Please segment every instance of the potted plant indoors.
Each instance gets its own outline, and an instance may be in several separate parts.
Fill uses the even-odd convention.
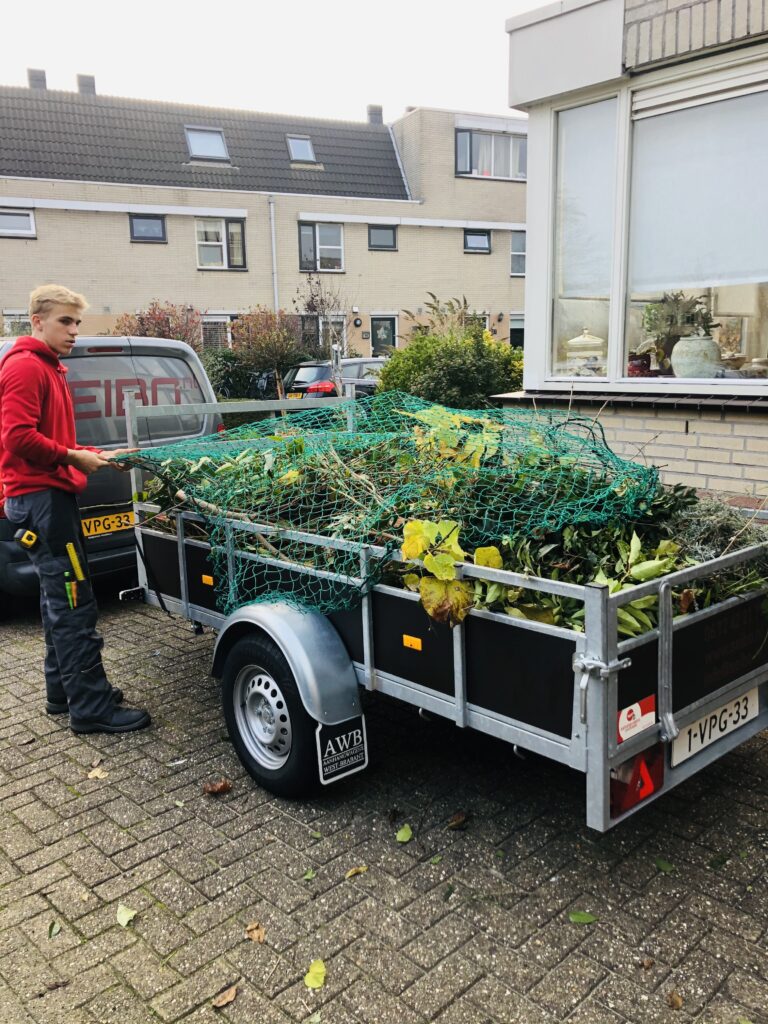
[[[683,291],[664,293],[661,301],[645,304],[642,323],[648,339],[635,349],[638,354],[649,351],[655,354],[661,374],[672,374],[681,377],[711,377],[720,362],[720,349],[711,336],[711,329],[718,326],[711,314],[704,296],[687,297]],[[682,339],[689,339],[681,347]]]

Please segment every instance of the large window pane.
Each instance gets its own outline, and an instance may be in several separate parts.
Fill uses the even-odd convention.
[[[238,221],[227,221],[228,252],[229,268],[245,268],[244,228],[243,223]]]
[[[229,160],[223,132],[219,130],[185,128],[190,156],[199,159],[214,159]]]
[[[510,151],[511,137],[507,136],[497,135],[493,137],[493,175],[497,177],[510,177]]]
[[[633,376],[669,376],[716,379],[764,378],[768,343],[768,215],[768,134],[758,128],[768,123],[768,93],[762,92],[642,119],[634,125],[629,257],[629,299],[627,319],[627,372]],[[703,332],[715,340],[701,342],[693,336]]]
[[[315,240],[315,228],[314,224],[301,224],[299,230],[300,262],[300,270],[312,271],[316,269]]]
[[[492,147],[493,137],[489,134],[477,132],[472,132],[472,173],[483,176],[492,176]]]
[[[561,112],[558,116],[558,165],[557,169],[555,262],[552,372],[559,376],[603,376],[606,372],[609,304],[613,236],[616,165],[616,99],[611,99]],[[585,329],[589,344],[583,342]]]

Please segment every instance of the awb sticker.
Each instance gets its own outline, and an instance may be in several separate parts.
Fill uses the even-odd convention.
[[[651,695],[632,705],[621,710],[618,714],[618,744],[629,739],[654,725],[656,721],[656,695]]]
[[[316,734],[320,782],[325,785],[365,768],[368,762],[367,751],[367,742],[364,717],[362,715],[332,726],[318,725]]]

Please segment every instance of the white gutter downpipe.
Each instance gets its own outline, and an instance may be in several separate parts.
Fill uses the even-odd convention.
[[[278,286],[278,277],[276,257],[276,240],[275,217],[275,201],[271,194],[268,198],[270,230],[272,269],[273,301],[274,311],[277,313],[279,309]]]

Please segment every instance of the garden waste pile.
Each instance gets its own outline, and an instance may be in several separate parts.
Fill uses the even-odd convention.
[[[395,392],[266,419],[209,437],[144,450],[122,459],[154,473],[145,495],[161,509],[149,525],[173,530],[172,512],[181,508],[201,515],[200,532],[211,542],[219,607],[226,614],[251,601],[283,600],[325,613],[351,608],[380,581],[419,591],[424,608],[438,621],[460,622],[473,605],[581,630],[584,606],[578,601],[492,583],[457,579],[456,563],[462,561],[578,583],[598,580],[616,590],[683,566],[692,559],[674,533],[682,516],[692,525],[701,517],[689,513],[696,496],[682,488],[661,488],[656,470],[618,457],[606,444],[601,428],[589,418],[563,413],[520,410],[453,410]],[[698,603],[713,600],[722,587],[754,587],[759,580],[754,571],[734,570],[726,583],[680,600]],[[627,606],[623,631],[630,635],[654,627],[654,610],[646,600],[644,607]],[[699,559],[709,545],[727,544],[736,527],[719,523],[719,537],[697,536]]]

